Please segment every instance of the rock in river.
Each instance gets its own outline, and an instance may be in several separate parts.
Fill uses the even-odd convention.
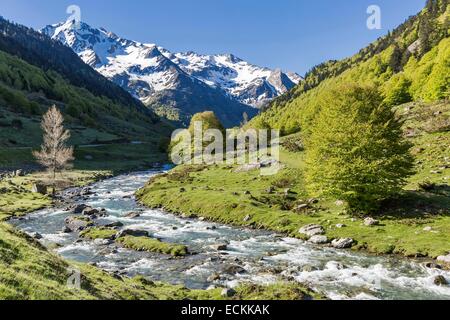
[[[68,230],[69,228],[72,232],[81,231],[87,228],[88,227],[93,225],[92,221],[88,218],[82,219],[78,217],[74,216],[70,216],[65,219],[65,223]]]
[[[232,275],[245,273],[246,271],[245,269],[239,266],[235,265],[229,265],[224,268],[224,273]]]
[[[217,251],[223,251],[227,250],[227,244],[213,244],[215,245],[211,245],[210,248]]]
[[[37,232],[34,232],[29,234],[33,239],[39,240],[43,238],[41,234]]]
[[[214,274],[208,277],[207,281],[209,282],[213,282],[216,281],[221,279],[219,278],[221,278],[219,274],[215,273]]]
[[[76,214],[80,214],[87,208],[89,207],[85,204],[79,204],[75,206],[72,210],[73,213]]]
[[[435,285],[440,286],[444,286],[449,284],[447,280],[446,280],[444,276],[440,275],[439,275],[435,277],[433,282],[434,282]]]
[[[104,225],[105,228],[119,228],[124,226],[125,225],[121,222],[119,221],[115,221],[117,222],[114,222]]]
[[[123,217],[131,219],[137,218],[141,216],[141,213],[135,212],[130,212],[128,213]]]
[[[63,227],[61,232],[64,233],[71,233],[72,231],[69,227],[65,226]]]
[[[89,216],[94,216],[98,214],[99,212],[100,211],[91,207],[86,207],[84,210],[83,208],[82,215]]]

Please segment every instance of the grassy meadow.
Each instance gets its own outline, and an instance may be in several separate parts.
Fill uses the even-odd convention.
[[[367,226],[363,223],[366,216],[359,214],[349,214],[339,200],[328,198],[312,199],[306,190],[303,176],[305,151],[292,152],[282,147],[281,160],[284,167],[279,173],[273,176],[261,176],[259,170],[240,172],[236,166],[221,165],[205,166],[181,166],[164,175],[152,179],[138,194],[139,199],[149,207],[160,208],[187,216],[199,216],[210,220],[234,225],[268,229],[302,239],[299,229],[308,224],[319,224],[325,227],[328,239],[352,237],[355,241],[354,250],[362,249],[377,254],[399,254],[410,257],[424,257],[435,258],[450,252],[450,134],[449,129],[450,105],[447,101],[430,104],[413,103],[400,106],[395,110],[404,122],[403,127],[405,136],[413,145],[411,151],[415,157],[415,173],[409,180],[402,193],[395,198],[384,201],[380,210],[374,217],[381,222],[376,226]],[[286,136],[285,141],[291,138]]]

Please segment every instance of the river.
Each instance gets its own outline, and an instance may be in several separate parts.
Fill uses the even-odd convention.
[[[285,237],[272,232],[239,228],[193,219],[184,219],[160,210],[146,209],[135,201],[134,192],[145,184],[150,177],[161,172],[156,170],[122,175],[96,183],[92,187],[93,194],[86,197],[82,202],[96,208],[106,208],[109,217],[99,219],[96,223],[105,224],[121,221],[127,229],[146,230],[153,236],[168,242],[185,244],[193,254],[180,259],[158,254],[133,251],[99,241],[79,240],[77,234],[62,232],[65,218],[71,214],[60,209],[51,208],[32,213],[22,220],[11,220],[12,224],[29,233],[37,232],[42,235],[41,243],[48,246],[58,244],[56,252],[65,258],[81,262],[92,263],[105,270],[128,276],[142,275],[152,280],[184,285],[193,289],[205,289],[211,286],[235,286],[244,281],[266,284],[286,279],[303,283],[333,299],[450,299],[450,286],[436,286],[433,281],[438,274],[450,281],[450,272],[427,268],[418,261],[392,256],[375,256],[364,253],[312,245],[301,240]],[[218,252],[209,246],[219,243],[229,243],[226,251]],[[128,212],[142,212],[140,217],[132,219],[124,217]],[[218,280],[212,280],[210,276],[217,273],[222,277]]]

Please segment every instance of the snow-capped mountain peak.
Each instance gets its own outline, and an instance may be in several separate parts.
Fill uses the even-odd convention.
[[[106,77],[119,84],[144,102],[159,92],[167,90],[175,90],[180,89],[180,79],[196,83],[200,81],[214,89],[221,90],[231,98],[248,105],[257,107],[266,102],[289,90],[301,81],[301,77],[294,73],[284,73],[280,70],[272,70],[251,64],[231,54],[203,55],[193,52],[173,53],[162,47],[152,44],[146,44],[122,38],[104,28],[94,28],[83,22],[67,21],[45,27],[41,32],[63,43],[73,49],[84,61]]]
[[[243,103],[256,107],[286,92],[301,81],[301,77],[294,73],[290,76],[278,70],[272,70],[251,64],[231,54],[207,55],[203,55],[192,52],[178,53],[166,56],[170,59],[186,72],[211,86],[220,88]]]

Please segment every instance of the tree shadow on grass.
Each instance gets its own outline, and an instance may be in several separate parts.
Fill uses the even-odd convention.
[[[405,219],[424,220],[438,216],[450,216],[450,186],[446,185],[435,185],[434,190],[424,191],[405,191],[396,198],[388,199],[382,202],[380,212],[381,216],[392,219],[406,220]]]

